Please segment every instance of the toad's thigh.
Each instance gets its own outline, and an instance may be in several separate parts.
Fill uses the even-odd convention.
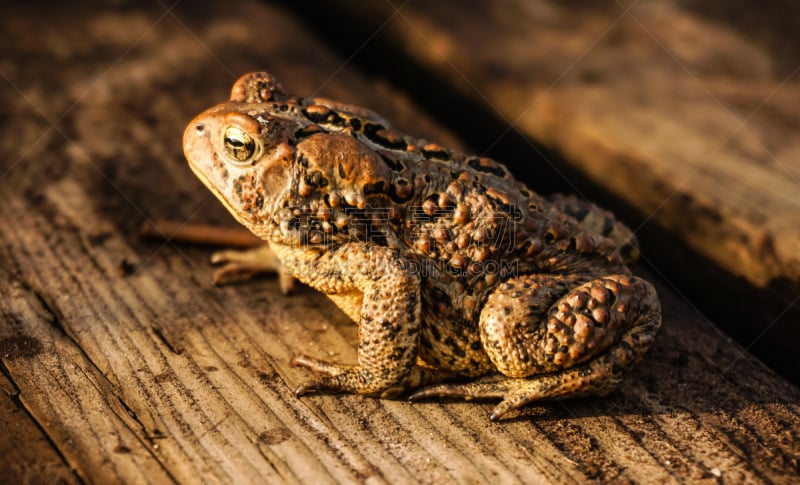
[[[495,370],[494,366],[483,348],[477,327],[477,323],[472,323],[459,319],[438,318],[424,311],[422,327],[420,334],[419,358],[425,365],[445,370],[465,376],[473,377],[482,375]]]

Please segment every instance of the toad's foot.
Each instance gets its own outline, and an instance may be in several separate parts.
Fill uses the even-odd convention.
[[[635,348],[631,348],[628,342],[650,337],[648,329],[636,327],[626,334],[626,339],[614,345],[605,353],[582,365],[551,374],[540,375],[522,379],[491,376],[477,381],[464,384],[444,384],[423,389],[411,395],[408,399],[414,402],[431,397],[459,397],[466,400],[479,399],[498,398],[503,400],[494,409],[489,419],[499,421],[510,412],[518,409],[533,401],[593,395],[603,396],[612,391],[622,378],[623,374],[640,358]]]
[[[211,264],[222,264],[223,266],[214,273],[214,285],[225,285],[246,281],[262,273],[277,273],[279,277],[279,285],[282,292],[287,295],[294,290],[295,280],[291,275],[282,270],[281,262],[267,244],[244,250],[223,250],[212,253]]]
[[[348,390],[348,380],[361,378],[366,380],[370,376],[359,376],[363,371],[354,365],[331,363],[304,355],[294,357],[291,361],[292,365],[306,368],[323,376],[303,383],[294,391],[298,397],[316,391],[339,391]],[[398,383],[386,389],[368,394],[382,398],[393,398],[405,392],[424,386],[454,379],[459,376],[444,370],[415,365],[411,370],[409,374]]]
[[[509,412],[519,409],[531,402],[541,400],[579,397],[589,395],[607,395],[621,379],[623,371],[632,365],[635,358],[627,343],[615,345],[604,354],[583,365],[559,372],[525,378],[511,378],[492,376],[470,383],[437,385],[423,389],[411,395],[408,400],[414,402],[433,397],[458,397],[466,400],[479,399],[502,399],[489,416],[493,422],[505,418]]]

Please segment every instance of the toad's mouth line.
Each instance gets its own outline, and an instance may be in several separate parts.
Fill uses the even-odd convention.
[[[235,210],[217,186],[210,182],[210,181],[204,172],[200,169],[197,166],[191,158],[187,157],[188,164],[190,168],[195,175],[224,206],[229,211],[240,224],[249,229],[249,223],[240,217],[237,210]]]

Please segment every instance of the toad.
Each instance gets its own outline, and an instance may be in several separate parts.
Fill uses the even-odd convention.
[[[324,293],[358,325],[358,359],[356,364],[334,363],[299,354],[292,362],[317,374],[297,388],[298,396],[314,391],[364,394],[388,398],[410,390],[412,400],[441,396],[500,399],[490,418],[496,420],[534,400],[607,394],[650,348],[661,322],[660,302],[651,283],[633,275],[627,266],[639,253],[633,233],[606,211],[573,196],[541,196],[513,177],[506,167],[488,158],[468,155],[398,132],[381,116],[367,109],[326,99],[288,95],[272,75],[262,72],[245,75],[234,84],[229,101],[211,108],[196,117],[185,130],[183,147],[191,169],[237,220],[269,245],[246,256],[222,256],[231,265],[243,258],[283,272]]]

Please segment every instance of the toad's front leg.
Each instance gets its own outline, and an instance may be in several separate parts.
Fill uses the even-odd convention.
[[[216,270],[213,277],[214,285],[225,285],[247,281],[263,273],[277,273],[279,278],[279,285],[282,292],[287,295],[293,292],[295,285],[295,280],[290,274],[283,270],[280,261],[268,244],[263,244],[255,247],[244,249],[227,249],[214,252],[211,256],[211,263],[215,265],[222,265],[221,269]]]
[[[413,371],[417,354],[420,323],[420,293],[418,276],[397,252],[385,247],[375,247],[360,243],[349,243],[323,252],[295,247],[278,246],[274,247],[284,266],[303,282],[329,295],[347,313],[358,320],[358,365],[347,365],[324,362],[305,356],[296,357],[293,362],[323,375],[301,385],[296,391],[298,395],[320,390],[375,395],[385,397],[395,395],[420,377]]]

